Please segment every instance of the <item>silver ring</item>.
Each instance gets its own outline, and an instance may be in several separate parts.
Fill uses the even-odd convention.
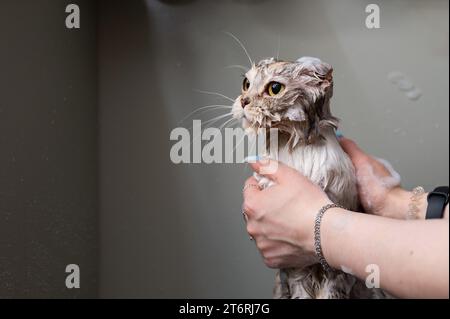
[[[256,188],[260,190],[260,189],[259,185],[255,184],[247,184],[243,187],[242,192],[245,192],[245,190],[251,187],[252,187]]]

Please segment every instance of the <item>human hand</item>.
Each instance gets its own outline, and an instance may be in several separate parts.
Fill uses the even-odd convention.
[[[355,142],[341,136],[339,140],[342,147],[354,164],[360,201],[366,213],[387,217],[402,219],[407,219],[408,206],[411,200],[412,192],[407,191],[400,187],[400,177],[387,162],[373,157],[367,154],[359,148]],[[418,204],[419,211],[418,218],[424,218],[426,207],[426,196],[422,196],[421,200]]]
[[[318,262],[314,252],[314,220],[320,208],[331,202],[321,188],[314,184],[308,179],[295,170],[283,164],[271,160],[249,163],[254,171],[272,180],[276,184],[268,188],[261,190],[257,186],[258,182],[254,177],[250,177],[245,184],[243,209],[247,216],[247,231],[254,240],[263,257],[265,264],[271,268],[305,267]],[[274,164],[278,165],[276,171],[272,173],[264,173],[264,166]]]

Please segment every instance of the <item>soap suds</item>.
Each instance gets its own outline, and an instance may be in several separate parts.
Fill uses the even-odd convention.
[[[397,71],[394,71],[389,73],[387,77],[390,82],[395,85],[396,85],[399,90],[403,91],[406,97],[410,100],[415,101],[419,99],[422,95],[422,91],[415,86],[413,82],[406,75],[401,72]]]
[[[380,158],[376,158],[376,160],[382,164],[388,171],[390,175],[389,177],[384,177],[380,178],[380,179],[385,187],[390,189],[399,186],[401,183],[401,178],[400,174],[396,171],[395,171],[393,167],[387,160]]]

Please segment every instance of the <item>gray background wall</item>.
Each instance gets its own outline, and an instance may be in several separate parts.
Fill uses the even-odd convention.
[[[64,29],[66,0],[5,0],[0,3],[0,273],[0,297],[270,297],[274,272],[265,268],[252,242],[248,240],[240,212],[242,183],[251,172],[243,165],[175,165],[170,162],[170,132],[185,115],[199,106],[224,101],[196,93],[193,89],[218,91],[233,97],[238,94],[242,79],[240,72],[225,66],[247,63],[242,51],[223,31],[231,31],[244,41],[254,59],[274,55],[280,42],[280,57],[292,60],[304,55],[318,56],[335,67],[334,113],[342,118],[342,130],[372,153],[391,161],[403,177],[405,188],[420,184],[428,188],[438,184],[448,184],[448,1],[378,1],[381,7],[381,30],[367,30],[364,25],[366,1],[297,1],[239,0],[217,1],[193,0],[101,1],[97,19],[95,2],[78,0],[82,13],[82,29],[76,31]],[[419,100],[411,101],[387,79],[392,71],[404,72],[423,93]],[[81,290],[67,290],[64,285],[65,265],[76,262],[81,268]]]
[[[82,7],[82,29],[77,31],[65,29],[65,7],[71,1],[49,0],[1,0],[0,5],[0,298],[51,298],[96,297],[98,293],[98,267],[97,148],[97,93],[95,4],[91,1],[75,1]],[[81,267],[81,289],[68,290],[65,285],[65,266],[74,263]]]
[[[373,1],[251,1],[239,0],[217,1],[195,0],[173,1],[101,1],[99,26],[100,106],[100,200],[101,236],[100,297],[270,297],[274,273],[265,268],[253,244],[246,235],[240,211],[242,182],[251,173],[242,165],[173,165],[169,158],[169,133],[185,115],[199,106],[218,103],[220,99],[195,93],[193,89],[217,91],[233,97],[238,94],[242,79],[240,71],[223,68],[232,64],[247,64],[242,51],[223,31],[231,31],[243,40],[254,59],[275,55],[280,38],[280,57],[293,60],[305,55],[317,56],[334,65],[335,82],[334,113],[342,119],[342,130],[370,152],[390,161],[403,177],[404,187],[411,188],[419,184],[429,188],[438,184],[448,184],[448,114],[448,1],[377,1],[381,8],[381,30],[368,30],[365,26],[365,6]],[[402,71],[424,93],[418,101],[412,101],[387,79],[392,71]]]

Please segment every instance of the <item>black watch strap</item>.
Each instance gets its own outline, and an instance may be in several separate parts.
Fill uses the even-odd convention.
[[[441,186],[436,188],[431,192],[427,195],[428,205],[426,215],[426,219],[439,219],[443,217],[444,211],[446,206],[449,202],[449,187],[445,186]]]

